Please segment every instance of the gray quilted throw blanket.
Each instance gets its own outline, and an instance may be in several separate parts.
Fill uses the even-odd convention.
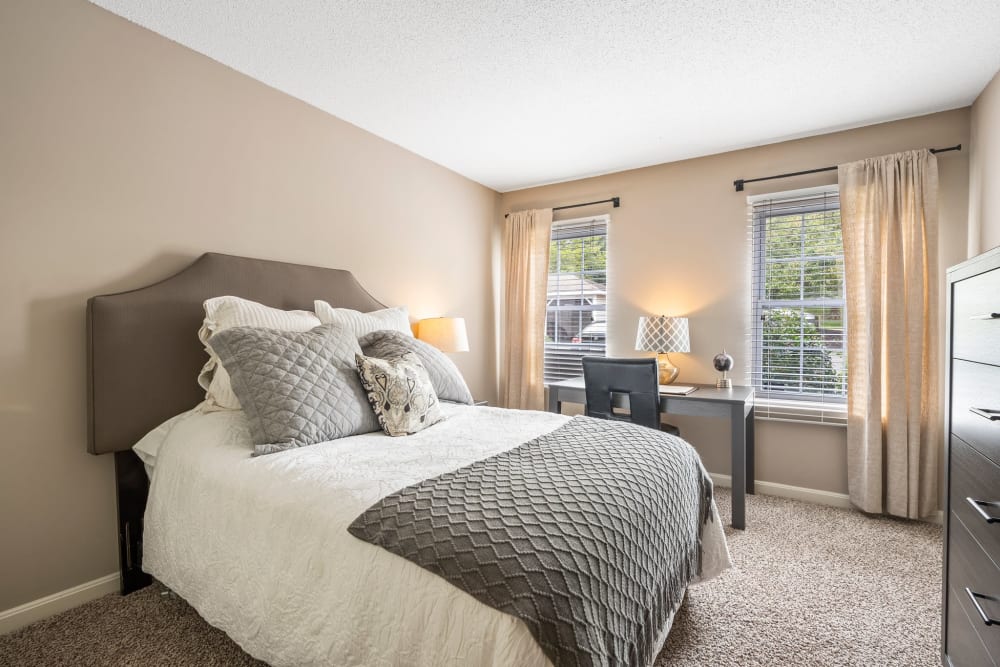
[[[516,448],[390,494],[362,514],[348,527],[351,534],[403,557],[436,574],[495,609],[521,618],[554,665],[646,665],[653,660],[657,634],[681,601],[686,586],[700,571],[701,526],[711,517],[712,486],[694,449],[684,441],[656,430],[627,423],[576,417],[565,425]]]

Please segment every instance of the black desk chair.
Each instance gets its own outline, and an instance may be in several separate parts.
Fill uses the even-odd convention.
[[[661,423],[660,399],[658,387],[658,370],[656,358],[640,358],[615,359],[600,357],[584,357],[582,361],[586,396],[585,415],[597,418],[626,421],[664,431],[679,436],[680,432],[676,426]],[[628,394],[631,411],[627,414],[615,413],[613,409],[614,394]]]

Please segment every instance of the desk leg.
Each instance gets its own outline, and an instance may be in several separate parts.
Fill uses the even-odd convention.
[[[558,400],[558,390],[552,387],[548,387],[548,403],[547,410],[551,413],[561,413],[561,401]]]
[[[732,526],[737,529],[745,529],[745,497],[747,482],[747,425],[743,404],[732,405],[730,422],[731,428],[731,458],[732,496]]]
[[[746,468],[747,472],[746,479],[746,490],[748,494],[755,494],[755,415],[754,408],[751,407],[746,418]]]

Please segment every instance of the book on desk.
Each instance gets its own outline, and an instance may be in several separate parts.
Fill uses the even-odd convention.
[[[661,385],[659,387],[659,393],[663,394],[678,395],[686,395],[696,391],[697,388],[693,386],[679,385]]]

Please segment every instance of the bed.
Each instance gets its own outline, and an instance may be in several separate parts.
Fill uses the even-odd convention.
[[[253,458],[244,411],[197,411],[203,393],[193,380],[205,359],[194,333],[202,319],[201,302],[228,293],[283,309],[308,308],[315,297],[341,307],[367,311],[382,307],[348,272],[207,253],[178,275],[138,291],[92,298],[88,305],[90,452],[115,454],[118,487],[119,533],[123,594],[148,584],[151,574],[190,603],[209,623],[223,630],[252,655],[275,665],[338,664],[377,665],[552,665],[524,621],[487,605],[423,567],[349,534],[346,528],[374,503],[400,489],[518,449],[524,443],[558,431],[570,418],[559,415],[443,403],[445,421],[402,440],[377,433],[357,435],[271,456]],[[690,583],[713,577],[731,564],[715,503],[700,537],[700,573]],[[658,652],[672,624],[672,614],[654,630],[653,641]],[[136,442],[145,462],[132,449]]]

